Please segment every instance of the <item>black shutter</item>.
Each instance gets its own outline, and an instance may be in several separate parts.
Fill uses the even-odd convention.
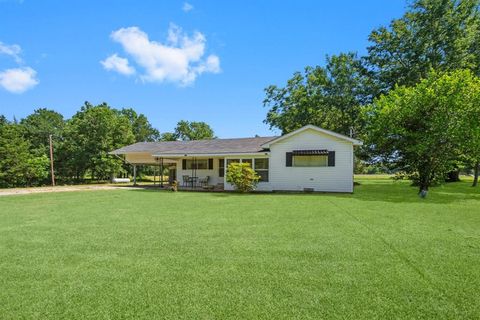
[[[328,166],[330,167],[334,167],[335,165],[335,151],[329,151],[328,154]]]
[[[186,160],[187,159],[183,159],[182,162],[182,170],[186,170],[187,169]]]
[[[292,152],[287,152],[286,155],[286,167],[292,167]]]
[[[225,164],[225,160],[223,159],[219,159],[219,177],[224,177]]]
[[[208,168],[209,170],[213,170],[213,160],[214,159],[210,158],[208,160]]]

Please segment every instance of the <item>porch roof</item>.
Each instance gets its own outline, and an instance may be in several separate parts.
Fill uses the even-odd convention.
[[[270,137],[237,138],[235,139],[216,139],[206,140],[184,141],[143,142],[136,143],[113,151],[110,153],[118,155],[134,153],[149,153],[156,156],[174,156],[186,154],[190,155],[193,154],[197,155],[228,154],[253,153],[265,152],[266,150],[262,145],[277,138],[275,135]]]

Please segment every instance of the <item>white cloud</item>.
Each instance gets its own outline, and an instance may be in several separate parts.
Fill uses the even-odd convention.
[[[168,31],[168,35],[165,43],[162,43],[150,40],[147,34],[137,27],[122,28],[113,32],[111,35],[112,40],[121,44],[126,53],[132,57],[136,64],[143,68],[144,72],[140,77],[142,81],[153,82],[171,82],[186,85],[193,83],[198,76],[206,72],[215,73],[220,72],[220,58],[214,54],[204,58],[206,42],[205,36],[199,32],[195,32],[191,37],[182,32],[181,28],[171,23]]]
[[[37,72],[33,69],[29,67],[20,67],[16,68],[13,68],[0,71],[0,87],[2,87],[6,90],[12,93],[22,93],[36,86],[39,82],[36,76]],[[8,45],[0,41],[0,55],[5,55],[9,56],[13,58],[17,65],[22,65],[25,63],[21,57],[22,50],[20,46],[16,44]]]
[[[187,2],[184,2],[183,7],[182,5],[182,9],[184,12],[188,12],[194,9],[194,6]]]
[[[4,71],[0,72],[0,86],[6,90],[13,93],[21,93],[36,86],[39,82],[36,76],[36,71],[29,67],[20,68],[8,69]]]
[[[20,55],[22,51],[20,46],[16,44],[10,45],[4,44],[4,43],[0,41],[0,54],[4,54],[12,57],[18,64],[23,63],[23,60],[20,56]]]
[[[122,74],[127,75],[131,75],[135,73],[135,69],[129,65],[128,59],[119,57],[117,54],[113,54],[107,58],[103,61],[99,61],[104,67],[106,70],[115,71]]]

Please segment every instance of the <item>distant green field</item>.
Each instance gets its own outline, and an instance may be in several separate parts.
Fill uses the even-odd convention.
[[[420,199],[409,183],[376,176],[356,178],[361,183],[352,194],[256,194],[206,193],[128,190],[69,192],[0,197],[0,319],[292,319],[319,319],[324,318],[359,319],[480,319],[480,189],[470,188],[468,181],[433,188],[427,199]]]

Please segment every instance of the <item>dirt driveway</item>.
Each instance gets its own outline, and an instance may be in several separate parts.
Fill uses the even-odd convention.
[[[134,187],[123,186],[103,185],[82,185],[78,186],[67,186],[45,187],[18,188],[6,189],[0,189],[0,196],[13,195],[31,194],[35,193],[58,192],[82,191],[95,190],[108,190],[129,189]]]

